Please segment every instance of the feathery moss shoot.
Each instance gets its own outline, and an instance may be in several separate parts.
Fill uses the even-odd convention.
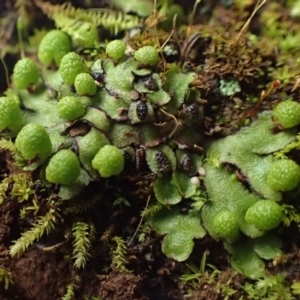
[[[85,110],[84,106],[80,100],[77,97],[73,96],[64,96],[57,104],[57,110],[60,117],[68,121],[72,121],[83,116],[85,114]]]
[[[39,70],[36,64],[32,59],[28,58],[23,58],[18,61],[14,67],[13,72],[13,82],[16,88],[21,89],[26,89],[35,84],[38,82],[40,75]]]
[[[80,166],[79,161],[75,153],[68,149],[64,149],[59,151],[51,158],[47,167],[45,171],[47,180],[52,183],[67,185],[71,185],[75,183],[80,173]]]
[[[125,43],[121,40],[114,40],[110,42],[109,42],[106,47],[106,54],[111,58],[115,60],[119,60],[120,59],[124,56],[126,47]]]
[[[50,155],[52,150],[52,146],[50,138],[47,132],[43,126],[39,124],[35,123],[30,123],[24,126],[17,136],[15,143],[17,149],[26,160],[32,160],[38,157],[42,159],[46,158]]]
[[[58,66],[60,65],[60,62],[63,56],[70,52],[71,48],[71,42],[69,36],[65,33],[59,30],[54,29],[48,32],[43,38],[38,48],[38,58],[43,65],[48,66],[53,62]]]
[[[75,52],[71,52],[65,55],[64,55],[61,61],[59,70],[64,82],[69,85],[73,85],[76,77],[78,74],[87,72],[88,70],[86,65],[82,58],[76,53]]]
[[[121,150],[119,149],[115,146],[109,145],[104,145],[99,151],[94,158],[92,162],[92,166],[99,171],[99,173],[102,177],[106,178],[111,176],[120,174],[123,171],[124,167],[124,157]]]

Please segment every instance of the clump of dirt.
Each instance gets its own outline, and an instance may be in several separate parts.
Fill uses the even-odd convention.
[[[24,299],[32,300],[37,299],[43,300],[54,299],[60,299],[65,293],[65,289],[70,279],[70,271],[67,263],[64,259],[62,253],[47,253],[37,248],[33,247],[19,258],[15,259],[9,269],[13,272],[13,280],[18,287],[20,293]]]
[[[140,297],[138,290],[140,289],[141,281],[140,276],[136,276],[132,274],[120,274],[112,272],[108,275],[99,275],[99,281],[101,282],[100,287],[100,294],[102,298],[109,300],[113,300],[132,299],[146,300],[146,297]]]

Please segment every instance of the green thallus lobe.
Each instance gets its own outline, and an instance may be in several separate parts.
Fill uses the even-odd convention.
[[[105,178],[105,177],[109,177],[111,176],[120,174],[123,170],[124,166],[124,157],[121,150],[114,146],[110,145],[104,145],[99,151],[94,158],[92,162],[93,167],[98,170],[101,176]]]
[[[15,143],[17,149],[26,160],[32,160],[38,157],[44,159],[48,157],[51,153],[52,149],[52,145],[48,134],[42,125],[35,123],[30,123],[23,127],[17,136]]]

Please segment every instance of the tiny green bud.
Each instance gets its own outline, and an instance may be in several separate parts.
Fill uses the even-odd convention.
[[[77,97],[73,96],[66,96],[62,98],[61,98],[59,102],[57,104],[57,110],[60,117],[68,121],[72,121],[81,117],[85,114],[85,110],[84,106],[80,100]]]
[[[283,192],[293,190],[298,184],[300,180],[300,167],[294,161],[287,159],[284,159],[276,161],[271,165],[267,177],[267,184],[274,190]]]
[[[59,69],[64,82],[69,85],[73,85],[76,77],[78,74],[87,72],[87,67],[82,59],[78,54],[74,52],[67,53],[69,54],[64,55],[60,63],[60,67]]]
[[[48,164],[45,171],[46,178],[49,182],[59,184],[67,185],[71,185],[75,183],[80,173],[80,166],[79,161],[75,153],[68,149],[64,149],[59,151],[53,155]]]
[[[50,138],[47,132],[43,126],[39,124],[35,123],[29,123],[23,127],[17,136],[15,143],[17,149],[26,160],[32,160],[38,157],[42,159],[46,158],[50,155],[52,150],[52,146]]]
[[[150,66],[154,66],[158,63],[159,59],[158,51],[152,46],[145,46],[140,48],[135,52],[134,57],[137,61],[143,65]]]
[[[92,164],[93,168],[97,169],[102,177],[106,178],[111,176],[120,174],[123,170],[125,161],[124,162],[124,157],[121,150],[114,146],[110,145],[104,145],[99,151],[94,158],[92,162]]]
[[[124,55],[126,46],[124,42],[121,40],[114,40],[110,42],[109,42],[106,47],[106,54],[110,57],[115,60],[117,60],[121,59]]]
[[[71,42],[69,36],[65,33],[59,30],[54,29],[48,32],[43,38],[38,48],[38,57],[41,63],[47,66],[51,64],[53,60],[58,67],[63,56],[70,52],[71,48]]]
[[[290,99],[289,99],[278,104],[274,109],[274,119],[280,123],[284,128],[291,128],[296,126],[300,124],[300,104]]]
[[[17,89],[26,89],[35,84],[38,82],[40,74],[39,75],[39,70],[36,64],[32,59],[28,58],[23,58],[18,61],[14,67],[13,72],[13,82]]]
[[[74,82],[74,86],[76,91],[78,95],[83,95],[92,96],[96,93],[97,87],[95,82],[93,78],[90,74],[86,73],[81,73],[77,75]]]
[[[270,230],[277,227],[283,219],[283,216],[282,207],[274,201],[270,200],[260,200],[251,206],[246,212],[245,218],[246,222],[255,226],[259,229],[262,230]]]

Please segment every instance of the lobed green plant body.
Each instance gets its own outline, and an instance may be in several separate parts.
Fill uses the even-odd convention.
[[[46,178],[49,182],[54,183],[66,185],[70,185],[75,183],[80,173],[80,168],[79,161],[75,153],[68,149],[64,149],[55,153],[51,158],[46,168],[45,173]]]
[[[35,123],[29,123],[20,130],[15,141],[16,148],[20,153],[24,159],[29,160],[33,160],[37,158],[44,159],[50,155],[52,151],[52,146],[51,141],[49,135],[43,126],[39,124]]]
[[[48,49],[49,60],[41,58],[43,79],[33,91],[15,89],[9,96],[3,98],[3,104],[10,103],[9,110],[5,111],[5,104],[2,109],[3,114],[8,114],[7,123],[3,123],[2,135],[16,139],[14,152],[23,158],[23,169],[31,171],[40,170],[41,181],[58,187],[60,198],[65,199],[75,198],[91,181],[100,181],[103,185],[106,178],[114,176],[125,176],[128,171],[137,174],[144,172],[157,175],[154,181],[156,198],[162,203],[175,204],[196,194],[199,188],[199,182],[194,183],[190,180],[198,172],[202,159],[200,152],[195,146],[202,140],[202,133],[194,127],[202,123],[201,104],[198,103],[199,94],[197,90],[191,91],[190,85],[195,79],[194,72],[184,72],[174,65],[169,65],[164,82],[154,66],[159,62],[158,52],[155,47],[149,46],[152,57],[147,61],[124,55],[123,41],[116,41],[119,45],[116,53],[110,52],[115,50],[107,49],[108,58],[101,59],[83,58],[72,49],[60,58],[51,58],[50,54],[56,53],[55,44],[53,49]],[[11,255],[20,254],[31,244],[40,238],[43,233],[53,228],[54,223],[49,224],[49,228],[45,226],[45,217],[41,217],[33,227],[11,246]],[[81,249],[76,246],[82,240],[73,245],[77,258],[75,267],[83,267],[88,256],[86,246]],[[9,122],[13,114],[17,115],[21,125],[15,129]],[[30,210],[22,210],[23,218],[31,211],[39,211],[39,204],[35,203]],[[49,34],[41,42],[41,47],[48,46]],[[190,242],[199,233],[187,234]],[[51,34],[63,36],[67,33],[59,34],[57,29]],[[165,185],[170,185],[171,189],[165,192]],[[54,61],[58,69],[49,66]],[[147,163],[143,166],[139,165],[142,159]],[[178,126],[182,119],[186,124]],[[83,132],[79,130],[82,126],[86,128]],[[172,194],[176,194],[176,200],[172,199]],[[189,111],[184,107],[194,107]]]
[[[36,64],[32,59],[28,58],[23,58],[18,61],[14,67],[13,74],[13,82],[17,89],[26,89],[35,84],[36,84],[40,77],[39,70]]]
[[[71,51],[71,42],[69,36],[65,33],[60,30],[55,29],[48,32],[44,37],[39,45],[38,50],[38,57],[41,63],[46,66],[50,65],[53,61],[58,67],[60,64],[60,62],[63,56]]]
[[[60,68],[59,68],[61,76],[64,82],[69,85],[73,85],[75,81],[76,76],[81,73],[85,73],[87,71],[87,67],[84,62],[82,58],[77,54],[74,52],[70,52],[63,56],[61,60]]]
[[[300,112],[300,104],[290,99],[291,100],[286,100],[280,103],[275,107],[274,112],[274,117],[276,121],[285,128],[291,128],[296,126],[300,124],[300,116],[299,118]]]
[[[79,73],[75,78],[74,83],[74,87],[78,95],[82,95],[93,96],[96,92],[97,88],[96,83],[95,83],[93,78],[90,74],[84,73]]]
[[[0,97],[0,131],[4,131],[8,129],[11,133],[16,134],[21,128],[23,124],[22,123],[22,116],[19,104],[15,99],[7,97]]]
[[[115,60],[119,60],[120,59],[124,56],[126,48],[126,44],[123,41],[119,40],[115,40],[109,42],[106,47],[106,54],[111,58]]]
[[[157,50],[154,47],[150,46],[144,46],[136,51],[134,55],[134,58],[143,65],[150,66],[155,66],[158,62],[159,58]]]
[[[245,221],[250,224],[254,225],[256,227],[260,230],[270,230],[276,228],[283,219],[282,207],[274,201],[270,200],[263,200],[257,202],[248,208],[245,215]]]
[[[85,108],[83,104],[78,97],[74,96],[66,96],[62,98],[61,98],[57,104],[57,109],[59,116],[63,119],[67,121],[72,121],[77,119],[81,117],[85,114]]]
[[[114,146],[110,145],[104,145],[95,156],[92,162],[92,166],[99,171],[101,177],[106,178],[114,175],[118,175],[123,171],[124,167],[124,157],[121,151],[121,150]]]
[[[294,161],[287,159],[282,159],[284,160],[279,160],[274,162],[270,167],[270,169],[267,176],[267,183],[275,190],[281,191],[283,192],[290,191],[296,188],[299,182],[300,178],[300,169],[298,165]]]

